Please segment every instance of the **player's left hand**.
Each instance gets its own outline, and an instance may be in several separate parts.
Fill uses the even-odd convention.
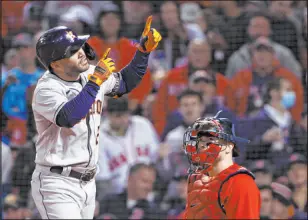
[[[156,29],[152,28],[151,29],[152,15],[147,18],[147,19],[145,27],[141,37],[140,42],[137,46],[138,50],[144,53],[149,53],[154,50],[155,50],[158,45],[159,41],[161,41],[162,38],[160,34]]]

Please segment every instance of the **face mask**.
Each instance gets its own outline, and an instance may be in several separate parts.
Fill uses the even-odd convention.
[[[296,99],[296,97],[295,92],[291,91],[293,92],[285,92],[282,97],[281,104],[287,109],[292,108],[294,106]]]

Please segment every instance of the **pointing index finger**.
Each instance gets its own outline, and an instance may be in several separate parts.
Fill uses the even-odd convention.
[[[108,48],[104,54],[102,58],[102,59],[106,59],[108,56],[111,49],[112,48]]]
[[[152,19],[152,15],[148,17],[146,22],[144,30],[142,34],[143,37],[145,37],[148,33],[150,31]]]

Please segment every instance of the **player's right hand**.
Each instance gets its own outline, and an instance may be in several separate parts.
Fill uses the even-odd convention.
[[[109,52],[110,52],[110,48],[108,48],[101,59],[100,59],[95,68],[94,73],[89,75],[88,78],[91,81],[95,83],[100,86],[102,83],[106,81],[113,72],[115,69],[115,65],[114,61],[110,58],[108,58]]]

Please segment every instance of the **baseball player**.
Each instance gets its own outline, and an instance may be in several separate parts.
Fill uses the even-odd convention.
[[[234,126],[230,120],[226,118],[218,118],[219,112],[215,117],[201,118],[197,119],[184,135],[184,150],[190,160],[192,171],[188,178],[188,194],[186,207],[181,217],[185,219],[259,219],[260,205],[260,193],[256,184],[252,173],[245,168],[233,162],[232,157],[238,156],[239,153],[236,144],[242,141],[249,141],[235,136],[234,130]]]
[[[78,36],[69,28],[62,26],[53,28],[44,33],[39,39],[36,46],[37,56],[47,70],[39,81],[34,92],[32,105],[38,133],[38,139],[36,145],[36,167],[32,177],[32,194],[36,205],[43,219],[92,219],[94,215],[96,187],[94,179],[97,172],[98,149],[99,143],[99,128],[104,96],[118,97],[129,92],[137,86],[146,71],[149,54],[155,49],[161,39],[161,35],[151,27],[152,15],[147,21],[139,43],[135,45],[138,49],[132,61],[124,69],[114,73],[114,62],[108,57],[109,49],[95,66],[89,64],[89,60],[95,60],[95,54],[90,46],[86,42],[89,36]]]
[[[159,141],[158,136],[153,126],[149,120],[141,116],[131,115],[128,104],[128,98],[123,98],[121,99],[108,99],[107,104],[107,118],[102,121],[100,132],[100,139],[99,160],[98,165],[100,169],[100,173],[96,176],[97,185],[101,185],[100,183],[108,181],[110,183],[107,193],[121,193],[126,187],[129,168],[133,165],[139,162],[148,163],[155,163],[158,157]]]

